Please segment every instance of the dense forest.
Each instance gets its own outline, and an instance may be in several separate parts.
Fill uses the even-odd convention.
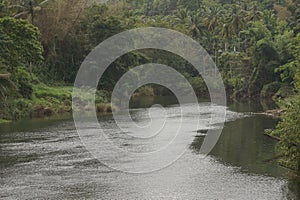
[[[278,146],[279,151],[283,156],[281,163],[285,166],[300,171],[300,96],[298,92],[300,88],[300,0],[261,0],[257,1],[243,0],[111,0],[104,3],[88,0],[1,0],[0,6],[0,118],[3,122],[28,117],[48,116],[54,114],[70,112],[72,101],[72,85],[75,79],[77,71],[84,59],[94,47],[109,37],[126,30],[142,27],[162,27],[172,29],[188,35],[201,44],[213,58],[222,75],[228,96],[231,100],[240,101],[249,101],[261,99],[275,101],[286,112],[278,126],[272,133],[282,138]],[[96,100],[98,112],[108,112],[112,109],[109,104],[110,95],[115,84],[124,73],[135,66],[151,62],[166,64],[172,66],[187,78],[199,97],[207,97],[208,93],[205,83],[201,77],[191,65],[180,57],[167,52],[149,49],[129,53],[115,61],[105,73],[100,82]],[[154,85],[148,85],[138,90],[137,95],[170,95],[170,91],[160,86]]]

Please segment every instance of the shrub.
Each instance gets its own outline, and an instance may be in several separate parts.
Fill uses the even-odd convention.
[[[154,91],[155,90],[151,87],[149,86],[145,86],[143,87],[142,87],[139,89],[138,90],[139,95],[142,96],[155,96]]]
[[[24,99],[20,98],[22,99],[17,99],[12,101],[8,103],[8,111],[11,119],[13,119],[17,120],[22,118],[31,117],[32,111],[32,104],[28,99]]]
[[[274,82],[270,83],[264,86],[261,92],[260,97],[264,99],[273,97],[278,90],[280,89],[281,85],[281,83],[277,82]]]
[[[192,79],[191,77],[190,83],[194,90],[197,96],[207,96],[208,94],[208,89],[205,82],[204,81],[201,77],[193,77]]]
[[[18,68],[13,75],[12,79],[15,83],[18,89],[18,91],[21,95],[24,98],[31,99],[33,91],[32,85],[31,83],[32,79],[30,74],[26,70],[25,68]]]

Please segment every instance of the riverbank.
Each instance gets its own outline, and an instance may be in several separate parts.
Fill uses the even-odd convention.
[[[65,114],[72,113],[72,98],[73,86],[71,85],[68,86],[64,85],[53,86],[49,86],[43,83],[38,83],[36,84],[32,84],[32,93],[31,98],[27,99],[21,97],[8,100],[0,103],[1,108],[0,117],[0,124],[4,123],[8,123],[14,121],[26,118],[40,118],[64,115]],[[109,93],[106,91],[96,91],[96,99],[95,103],[96,107],[96,112],[99,114],[111,113],[116,108],[112,106],[109,100]],[[161,96],[161,95],[155,93],[154,88],[147,86],[143,87],[134,93],[133,99],[139,99],[142,97],[151,97],[153,98]],[[85,103],[88,98],[83,96],[76,100],[76,107],[83,111],[90,111],[92,105],[88,105]],[[266,115],[270,116],[278,110],[272,110],[275,112],[269,113],[267,110],[270,108],[263,106],[263,110],[266,112],[255,113],[255,114]],[[143,102],[146,103],[152,103],[150,102]],[[176,103],[176,101],[172,103]]]
[[[7,123],[21,119],[28,118],[40,118],[66,114],[67,113],[71,113],[72,109],[72,98],[73,86],[51,86],[51,87],[41,83],[32,86],[32,90],[33,90],[31,98],[14,98],[1,102],[0,123]],[[114,109],[109,102],[108,97],[108,93],[105,91],[98,91],[96,94],[96,107],[97,113],[110,113]],[[79,106],[82,110],[87,110],[90,108],[82,102]]]

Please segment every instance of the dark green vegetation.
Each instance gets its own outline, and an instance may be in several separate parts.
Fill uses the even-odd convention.
[[[300,110],[299,82],[300,54],[300,0],[273,0],[257,1],[241,0],[237,1],[229,0],[131,0],[109,1],[105,4],[96,4],[86,0],[53,0],[49,1],[37,0],[1,0],[0,5],[0,73],[0,118],[10,120],[35,116],[45,116],[71,111],[71,100],[72,85],[79,67],[85,57],[94,47],[107,38],[115,34],[131,28],[153,26],[173,29],[191,36],[205,48],[213,58],[222,74],[228,95],[235,100],[251,100],[263,98],[281,102],[287,112],[274,134],[282,138],[278,148],[286,158],[281,162],[286,166],[300,170],[299,150],[300,140],[299,114]],[[184,75],[190,82],[199,97],[207,97],[207,89],[203,80],[190,64],[181,58],[171,53],[153,50],[144,50],[132,52],[116,60],[105,73],[100,83],[97,98],[97,111],[102,112],[112,110],[105,104],[109,102],[109,94],[120,77],[129,69],[145,63],[152,62],[166,64],[173,67]],[[153,84],[139,90],[136,95],[170,95],[170,91],[162,87]]]
[[[300,176],[300,92],[299,94],[300,86],[300,75],[299,70],[296,74],[296,79],[295,83],[298,93],[290,98],[289,98],[282,102],[282,107],[286,110],[286,114],[282,117],[282,121],[278,124],[276,130],[272,131],[271,133],[276,136],[281,138],[278,147],[278,151],[284,156],[280,161],[283,165],[296,171],[297,175]]]

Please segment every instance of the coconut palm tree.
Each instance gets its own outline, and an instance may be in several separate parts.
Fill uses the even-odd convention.
[[[178,0],[177,2],[177,6],[187,8],[187,9],[195,11],[196,10],[200,8],[202,3],[202,0]]]
[[[244,10],[243,10],[237,5],[235,5],[232,10],[232,13],[230,18],[229,19],[229,28],[232,33],[233,33],[237,40],[236,42],[237,42],[236,46],[233,48],[236,49],[236,47],[240,47],[240,33],[243,28],[245,24],[245,14]]]
[[[255,5],[249,10],[251,11],[248,11],[246,15],[247,15],[246,18],[249,21],[257,21],[263,18],[263,14],[264,16],[263,12],[262,12],[257,9],[257,5]]]
[[[193,37],[195,37],[195,38],[200,36],[204,30],[204,26],[202,23],[202,17],[203,19],[202,13],[204,12],[190,12],[188,9],[184,8],[180,8],[176,13],[176,20],[181,23],[184,23],[186,27],[190,32]]]
[[[42,0],[44,1],[38,0],[24,0],[26,1],[22,1],[20,5],[11,5],[13,6],[17,6],[22,9],[21,10],[21,11],[15,14],[14,17],[17,18],[27,18],[29,17],[32,24],[34,23],[34,19],[35,13],[41,10],[42,8],[49,0]]]
[[[224,23],[221,31],[220,34],[224,41],[224,49],[226,53],[228,50],[228,45],[230,37],[231,39],[232,33],[233,32],[231,32],[228,24],[226,23]]]
[[[263,20],[265,25],[266,23],[266,27],[267,26],[269,30],[271,30],[275,27],[277,22],[277,18],[274,12],[275,11],[269,10],[265,10],[263,14]]]
[[[231,30],[232,30],[237,36],[244,25],[245,23],[245,13],[238,7],[240,6],[235,5],[232,10],[232,15],[231,13],[230,21],[229,25]]]
[[[213,31],[214,31],[217,26],[218,26],[223,15],[223,11],[222,8],[218,7],[214,6],[216,7],[214,7],[207,9],[207,14],[205,19],[204,20],[205,25],[206,25],[208,30]]]

